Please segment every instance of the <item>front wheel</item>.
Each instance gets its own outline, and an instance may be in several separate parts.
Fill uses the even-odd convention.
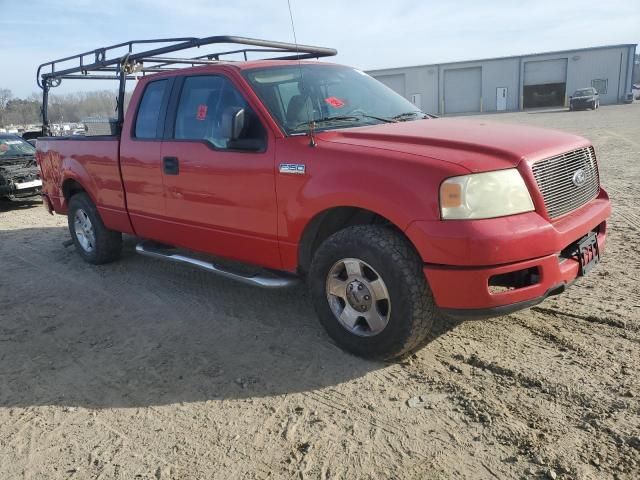
[[[423,343],[431,329],[437,310],[422,269],[422,262],[407,240],[398,233],[384,227],[365,225],[349,227],[334,234],[321,245],[314,256],[309,274],[309,281],[313,303],[322,325],[339,346],[350,352],[364,357],[380,359],[392,359],[408,353]]]
[[[122,248],[122,233],[110,230],[105,227],[94,204],[86,193],[79,193],[70,198],[68,213],[68,226],[77,252],[89,263],[98,265],[111,262],[120,257]]]

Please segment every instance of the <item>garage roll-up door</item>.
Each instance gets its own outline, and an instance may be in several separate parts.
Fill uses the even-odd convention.
[[[393,75],[376,75],[374,78],[381,82],[399,94],[406,98],[405,91],[405,74],[395,74]]]
[[[555,60],[535,61],[524,62],[524,85],[560,84],[566,82],[567,63],[567,59],[553,59]]]
[[[479,112],[481,105],[481,95],[482,73],[481,67],[470,68],[450,69],[444,71],[444,112],[448,114],[452,113]]]

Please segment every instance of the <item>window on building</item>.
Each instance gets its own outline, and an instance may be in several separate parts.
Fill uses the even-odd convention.
[[[606,94],[607,92],[607,88],[608,80],[606,79],[593,79],[591,82],[591,86],[597,90],[598,94]]]
[[[146,87],[137,113],[135,129],[135,137],[143,139],[153,139],[158,138],[158,134],[159,118],[163,99],[168,82],[166,79],[149,83]]]

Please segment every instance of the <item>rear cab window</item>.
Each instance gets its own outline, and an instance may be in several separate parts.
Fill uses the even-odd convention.
[[[166,79],[151,82],[146,86],[138,108],[135,125],[134,133],[134,137],[140,139],[158,139],[162,137],[161,126],[164,122],[161,118],[161,112],[163,108],[164,101],[168,93],[168,89],[169,81]]]

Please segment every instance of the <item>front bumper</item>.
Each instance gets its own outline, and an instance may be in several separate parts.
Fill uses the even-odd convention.
[[[578,277],[580,267],[578,260],[563,257],[559,253],[591,231],[598,231],[598,246],[602,254],[606,243],[606,221],[612,211],[606,191],[602,190],[598,197],[577,210],[551,223],[535,212],[509,217],[472,221],[415,222],[407,230],[407,234],[414,242],[425,263],[424,272],[438,307],[445,313],[459,318],[483,318],[505,314],[539,303],[548,296],[559,293]],[[526,271],[535,271],[535,280],[524,285],[502,290],[490,287],[490,278]]]
[[[577,101],[572,101],[570,102],[570,106],[575,109],[584,108],[591,108],[592,106],[595,102],[595,100],[589,99],[591,100]]]
[[[0,185],[0,195],[9,195],[13,197],[19,198],[35,196],[40,194],[42,190],[42,181],[38,179],[21,182],[12,182],[8,184]]]

